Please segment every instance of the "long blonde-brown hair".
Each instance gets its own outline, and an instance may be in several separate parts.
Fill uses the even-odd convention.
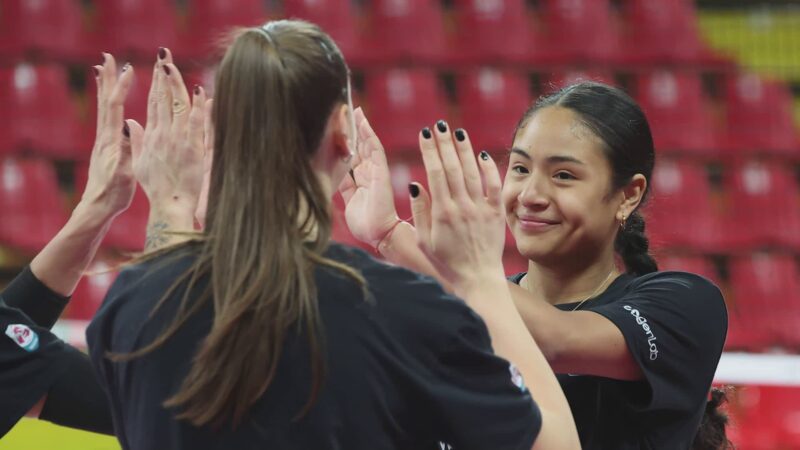
[[[115,355],[116,360],[139,357],[162,345],[177,329],[209,299],[213,300],[214,316],[212,327],[194,355],[192,366],[179,391],[165,402],[165,406],[178,409],[177,417],[198,426],[218,426],[230,421],[234,428],[273,381],[286,336],[291,329],[303,330],[311,349],[312,384],[309,399],[300,414],[307,412],[319,394],[325,374],[324,347],[313,268],[320,265],[336,269],[364,287],[365,281],[357,271],[322,256],[331,238],[330,200],[311,167],[311,159],[320,144],[331,112],[347,101],[348,69],[340,52],[329,36],[313,24],[301,21],[273,21],[261,27],[238,30],[219,67],[215,87],[214,119],[215,127],[214,160],[211,176],[205,230],[199,244],[199,255],[189,270],[167,291],[156,309],[181,286],[186,286],[177,315],[171,325],[153,342],[128,355]],[[210,277],[209,286],[199,298],[188,298],[192,289],[203,277]]]

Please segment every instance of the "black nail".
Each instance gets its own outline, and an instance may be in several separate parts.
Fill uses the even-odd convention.
[[[431,130],[427,127],[426,127],[422,129],[422,132],[423,138],[428,139],[429,139],[432,137]]]
[[[419,186],[414,183],[410,183],[408,187],[409,187],[409,192],[412,198],[417,198],[420,192]]]
[[[96,67],[92,67],[93,72],[95,77],[99,77],[100,73],[99,69]]]
[[[194,93],[194,95],[200,95],[200,89],[199,85],[194,85],[193,91]]]
[[[163,68],[166,75],[170,75],[171,73],[170,68],[166,65],[164,65]]]
[[[484,150],[480,152],[480,158],[485,161],[489,160],[489,156],[488,152]]]
[[[128,70],[131,66],[131,64],[129,63],[127,63],[123,66],[122,71],[123,72],[124,72]]]
[[[159,47],[158,51],[158,55],[159,59],[165,59],[167,55],[166,49],[163,47]]]
[[[459,128],[454,133],[456,138],[459,142],[463,142],[465,139],[466,138],[464,130]]]
[[[130,138],[130,130],[128,125],[125,121],[122,130],[123,134],[126,138]]]
[[[444,133],[447,131],[447,124],[443,120],[439,120],[436,124],[437,128],[438,128],[439,132]]]

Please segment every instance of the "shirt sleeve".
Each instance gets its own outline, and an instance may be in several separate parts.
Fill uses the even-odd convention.
[[[459,450],[478,449],[530,449],[541,428],[541,412],[531,396],[519,371],[510,363],[494,354],[487,328],[478,315],[457,299],[442,299],[453,304],[458,303],[456,312],[440,318],[448,324],[442,326],[441,346],[433,357],[437,362],[427,364],[428,370],[420,381],[432,405],[430,410],[441,429],[442,441]]]
[[[49,329],[54,325],[68,303],[69,298],[61,295],[51,290],[34,275],[29,266],[26,266],[20,274],[12,280],[10,284],[0,294],[2,298],[9,307],[19,309],[24,313],[38,326]]]
[[[53,384],[62,374],[67,366],[67,345],[54,336],[46,329],[36,326],[29,317],[18,309],[10,307],[0,300],[0,344],[0,436],[5,435],[48,391]]]
[[[727,314],[725,304],[719,289],[714,284],[702,277],[693,274],[677,272],[660,272],[636,281],[622,298],[614,302],[589,309],[606,317],[619,328],[634,359],[641,368],[648,389],[630,391],[632,408],[640,410],[694,411],[698,403],[706,399],[723,347],[727,331]]]

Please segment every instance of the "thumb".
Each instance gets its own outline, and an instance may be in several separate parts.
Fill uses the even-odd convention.
[[[144,131],[142,126],[135,120],[131,119],[124,120],[128,127],[129,133],[129,137],[123,140],[123,151],[130,153],[134,162],[136,162],[141,154],[143,142],[143,135]]]
[[[423,249],[430,248],[431,228],[431,211],[430,196],[423,186],[416,182],[409,183],[409,191],[411,199],[411,207],[414,224],[417,231],[418,240]]]

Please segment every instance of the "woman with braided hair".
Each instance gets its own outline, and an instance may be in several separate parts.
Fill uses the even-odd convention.
[[[647,119],[637,104],[621,90],[595,82],[575,84],[541,99],[524,114],[515,131],[502,193],[507,223],[515,237],[517,250],[528,259],[528,271],[509,277],[514,302],[530,332],[551,364],[569,401],[584,449],[728,449],[724,431],[725,419],[712,407],[720,402],[717,394],[709,403],[709,391],[727,333],[727,313],[721,293],[710,281],[692,273],[660,272],[649,252],[644,220],[639,210],[647,195],[655,161],[654,145]],[[370,165],[369,176],[360,177],[357,165],[353,182],[342,191],[347,203],[346,220],[354,236],[376,247],[389,261],[430,274],[446,282],[446,267],[416,245],[417,230],[397,217],[382,147],[363,116],[359,123],[361,163]],[[420,146],[442,150],[442,137],[452,135],[445,121],[439,121],[433,129],[425,128],[420,132]],[[426,219],[425,212],[431,200],[419,184],[410,185],[415,222]],[[455,129],[452,140],[462,160],[473,150],[465,130]],[[461,211],[448,209],[449,221],[468,223],[475,220]],[[357,190],[369,191],[371,195],[351,196]]]

